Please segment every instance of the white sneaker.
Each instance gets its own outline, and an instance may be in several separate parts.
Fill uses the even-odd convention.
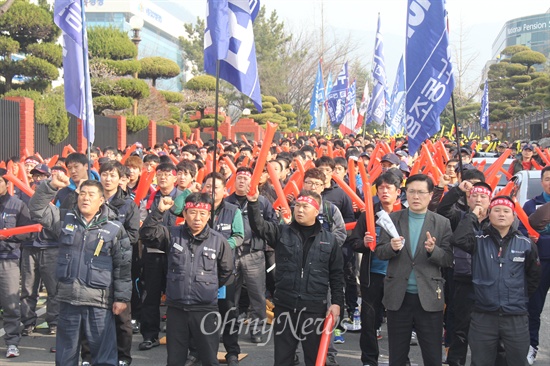
[[[20,356],[20,352],[17,346],[15,345],[9,345],[7,350],[6,357],[7,358],[11,358],[18,357]]]
[[[536,357],[538,350],[538,348],[530,346],[529,349],[528,355],[527,356],[527,360],[529,365],[533,365],[535,363]]]

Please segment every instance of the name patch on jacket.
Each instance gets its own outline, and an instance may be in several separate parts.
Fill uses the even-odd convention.
[[[513,260],[513,262],[524,262],[525,260],[525,258],[523,257],[514,257]]]
[[[231,230],[231,224],[225,224],[221,223],[223,224],[218,224],[217,227],[217,231],[226,231]]]
[[[174,243],[173,246],[175,249],[181,252],[183,251],[183,247],[179,244],[178,243]]]
[[[70,224],[67,224],[65,228],[67,230],[71,232],[74,231],[74,227],[75,229],[74,225]]]

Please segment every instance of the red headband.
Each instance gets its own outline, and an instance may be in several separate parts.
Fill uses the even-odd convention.
[[[248,177],[252,177],[252,174],[250,172],[246,171],[239,171],[236,173],[236,177],[237,176],[243,175]]]
[[[187,202],[185,205],[185,209],[201,209],[209,211],[211,210],[211,205],[207,203],[203,203],[201,202],[197,203],[191,202]]]
[[[491,209],[495,206],[499,205],[503,205],[508,207],[514,210],[515,206],[514,202],[513,202],[508,199],[502,198],[497,198],[499,199],[494,199],[490,204],[489,208]]]
[[[311,197],[307,196],[301,196],[296,199],[296,202],[303,202],[307,203],[311,205],[317,210],[319,210],[319,205],[316,200]]]
[[[475,186],[470,190],[470,194],[478,193],[481,194],[485,194],[489,196],[491,196],[492,193],[491,190],[483,186]]]

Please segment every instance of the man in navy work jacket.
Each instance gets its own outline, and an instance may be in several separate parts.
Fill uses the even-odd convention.
[[[540,262],[535,244],[512,226],[516,217],[514,210],[515,204],[509,196],[497,196],[492,199],[489,208],[489,224],[480,230],[475,229],[475,224],[482,215],[483,207],[477,207],[460,222],[452,238],[452,245],[460,248],[472,255],[472,279],[474,290],[474,308],[472,313],[468,339],[471,351],[471,366],[493,365],[499,340],[503,342],[508,365],[525,365],[529,347],[528,318],[528,298],[536,291],[540,278]]]
[[[93,364],[110,365],[118,365],[117,347],[114,316],[123,312],[131,298],[131,262],[132,248],[125,230],[118,220],[118,215],[105,204],[104,189],[99,181],[87,180],[81,183],[77,193],[77,206],[73,209],[60,209],[50,203],[59,189],[69,186],[70,180],[64,173],[53,175],[51,181],[39,185],[29,204],[32,219],[40,223],[59,239],[59,251],[56,274],[58,281],[56,296],[60,304],[56,342],[56,364],[64,366],[77,366],[79,358],[80,335],[84,334],[89,343]]]
[[[187,361],[190,342],[193,338],[198,358],[204,366],[218,365],[217,354],[219,343],[219,331],[218,292],[218,288],[224,285],[231,276],[234,268],[233,257],[229,243],[223,236],[208,226],[210,216],[212,201],[208,193],[192,193],[186,199],[182,214],[186,222],[182,225],[169,227],[162,225],[163,214],[172,207],[174,202],[171,197],[163,197],[144,222],[140,231],[141,235],[147,242],[166,253],[168,265],[166,294],[167,314],[167,336],[168,366],[184,365]]]

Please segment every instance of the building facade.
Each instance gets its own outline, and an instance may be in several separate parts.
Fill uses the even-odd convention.
[[[500,59],[501,53],[506,47],[514,45],[524,45],[530,48],[534,51],[540,52],[550,59],[550,8],[546,13],[534,15],[513,19],[505,23],[492,45],[492,60],[496,61]]]

